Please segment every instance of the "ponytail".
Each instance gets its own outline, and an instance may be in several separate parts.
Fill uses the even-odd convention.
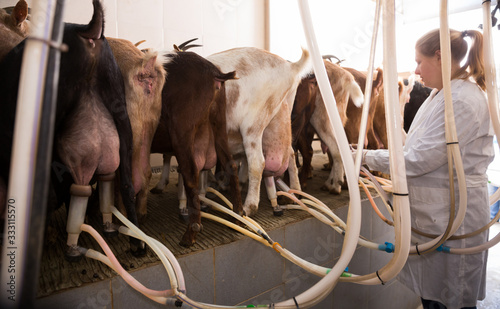
[[[453,74],[452,79],[458,78],[466,80],[471,76],[482,90],[486,90],[483,55],[483,36],[479,31],[473,30],[459,31],[450,29],[450,41],[452,62],[459,63],[464,59],[467,53],[467,43],[464,37],[469,37],[471,40],[471,44],[468,56],[464,65],[461,67]],[[424,55],[430,57],[434,55],[437,50],[440,50],[440,40],[439,29],[434,29],[423,36],[416,42],[416,49]]]
[[[475,30],[468,30],[461,32],[462,39],[468,36],[471,40],[471,45],[468,56],[466,62],[462,68],[466,73],[458,78],[466,79],[469,77],[473,78],[481,89],[484,90],[486,89],[485,75],[483,55],[483,35],[479,31]]]

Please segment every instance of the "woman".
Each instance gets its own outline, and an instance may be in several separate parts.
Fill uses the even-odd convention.
[[[429,97],[420,108],[409,130],[404,149],[412,222],[412,227],[427,233],[438,235],[442,234],[447,226],[450,214],[449,181],[447,159],[447,149],[445,137],[444,100],[441,66],[441,57],[439,29],[429,32],[416,42],[416,57],[417,67],[415,73],[420,75],[425,86],[434,88]],[[494,155],[492,140],[493,136],[485,93],[484,67],[482,57],[482,34],[474,30],[461,32],[450,29],[452,62],[451,75],[451,88],[458,140],[465,171],[467,187],[467,212],[464,221],[455,234],[460,235],[474,231],[488,223],[489,207],[486,170]],[[421,255],[411,255],[397,279],[421,297],[424,308],[475,308],[477,300],[485,298],[485,287],[487,252],[470,255],[454,255],[435,251]],[[364,162],[370,169],[389,173],[389,156],[387,150],[365,150],[363,154]],[[479,235],[466,239],[445,241],[444,245],[454,248],[472,247],[487,241],[489,232],[485,231]],[[460,65],[467,52],[466,36],[472,39],[469,54],[464,65]],[[458,208],[458,185],[455,175],[456,207]],[[415,234],[424,243],[431,239]]]

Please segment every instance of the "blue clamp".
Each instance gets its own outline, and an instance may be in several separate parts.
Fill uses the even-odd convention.
[[[445,246],[441,245],[435,250],[439,252],[450,253],[450,249],[452,248]]]
[[[392,243],[386,242],[385,241],[385,245],[379,245],[379,250],[384,251],[388,253],[393,253],[395,249],[395,247]]]

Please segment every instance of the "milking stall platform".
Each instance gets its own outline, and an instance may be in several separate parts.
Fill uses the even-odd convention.
[[[320,278],[308,273],[280,256],[277,252],[225,226],[207,219],[202,219],[203,231],[198,235],[196,244],[187,249],[178,244],[187,226],[179,218],[177,195],[177,172],[171,172],[170,181],[163,194],[150,194],[148,198],[148,217],[140,227],[146,234],[162,242],[178,259],[186,280],[187,295],[194,300],[221,305],[271,304],[296,296],[313,286]],[[156,308],[165,307],[149,299],[132,288],[110,268],[101,262],[87,258],[72,263],[65,260],[64,253],[66,246],[66,209],[62,206],[49,221],[57,230],[49,233],[44,246],[36,304],[36,308]],[[263,186],[258,213],[254,218],[269,234],[274,240],[298,256],[319,265],[332,268],[341,253],[343,237],[304,211],[287,209],[281,217],[274,216]],[[382,285],[373,286],[339,282],[332,293],[315,308],[417,308],[420,301],[414,294],[396,281],[392,280]],[[134,277],[148,288],[161,290],[169,288],[168,276],[157,256],[149,248],[147,256],[136,259],[129,251],[129,241],[127,236],[120,235],[106,240],[122,265]],[[327,157],[315,146],[313,178],[308,181],[307,192],[321,200],[345,221],[347,217],[349,198],[347,189],[339,195],[333,195],[320,189],[330,172],[323,170],[323,164],[327,162]],[[393,228],[382,222],[374,212],[366,196],[362,192],[362,220],[361,235],[375,242],[394,242]],[[391,254],[358,246],[349,266],[349,273],[366,274],[378,270],[390,260]],[[102,252],[96,241],[86,233],[81,233],[79,245]],[[98,209],[89,210],[87,222],[100,232],[101,218]],[[161,174],[154,172],[151,186],[155,185]],[[375,198],[381,209],[385,210],[380,198]],[[247,189],[243,186],[243,196]]]

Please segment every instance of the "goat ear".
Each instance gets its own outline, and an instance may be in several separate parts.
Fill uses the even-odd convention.
[[[309,88],[313,89],[314,88],[318,85],[317,81],[315,77],[316,76],[313,76],[309,78],[308,81]]]
[[[11,16],[16,26],[19,26],[26,18],[28,14],[28,5],[26,1],[24,0],[20,0],[16,5],[13,10],[11,14]]]
[[[372,88],[377,90],[378,91],[379,91],[383,84],[383,71],[381,68],[377,68],[377,70],[376,77],[373,82],[373,86]]]

